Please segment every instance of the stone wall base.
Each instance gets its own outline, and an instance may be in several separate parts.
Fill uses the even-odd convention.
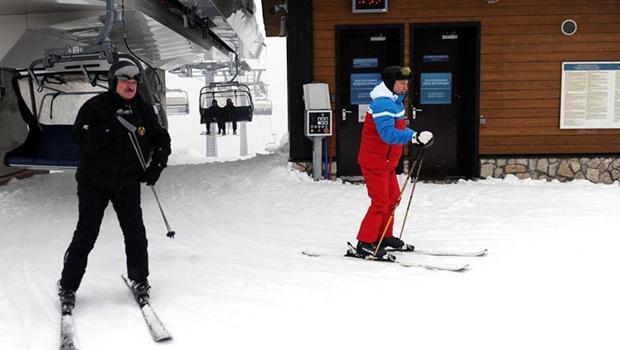
[[[599,183],[610,184],[620,179],[620,157],[580,157],[582,158],[571,157],[561,158],[541,157],[539,158],[481,158],[481,177],[485,178],[489,177],[502,178],[510,174],[522,179],[526,178],[550,180],[555,179],[563,182],[575,179],[586,179],[594,183]]]

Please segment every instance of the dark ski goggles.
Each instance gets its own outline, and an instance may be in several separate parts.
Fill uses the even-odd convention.
[[[139,82],[141,78],[141,75],[139,74],[132,76],[131,76],[123,74],[116,76],[116,77],[118,80],[127,81],[133,80],[137,82]]]

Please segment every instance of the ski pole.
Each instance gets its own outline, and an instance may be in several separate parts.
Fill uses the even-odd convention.
[[[388,228],[394,217],[395,211],[400,201],[409,181],[417,163],[421,161],[424,151],[425,147],[423,147],[419,154],[418,154],[414,163],[410,169],[404,182],[402,187],[398,198],[397,203],[392,209],[389,217],[383,229],[379,240],[374,253],[375,257],[378,254],[379,248],[384,238],[386,232]]]
[[[164,213],[163,209],[158,198],[158,196],[153,186],[150,186],[152,190],[160,211],[166,227],[168,231],[166,235],[170,238],[173,239],[176,233],[171,228]]]
[[[145,159],[141,150],[139,146],[139,143],[135,132],[137,128],[132,124],[122,117],[122,115],[126,114],[125,111],[119,110],[117,113],[117,119],[128,131],[128,135],[138,158],[142,167],[143,171],[146,171],[146,164]],[[156,200],[167,230],[166,236],[172,239],[175,237],[176,232],[172,230],[168,222],[160,202],[154,186],[151,185],[150,187]]]
[[[420,160],[416,174],[416,175],[410,195],[407,207],[405,213],[399,236],[399,240],[400,238],[401,240],[404,229],[408,214],[412,201],[413,196],[419,177],[420,171],[422,167],[423,160],[423,154],[425,149],[424,147],[420,152],[421,155]]]

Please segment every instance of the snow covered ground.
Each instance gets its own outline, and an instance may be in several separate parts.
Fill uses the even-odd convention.
[[[150,243],[152,302],[175,339],[167,344],[153,344],[138,310],[119,276],[125,271],[122,238],[113,211],[109,208],[77,299],[75,312],[76,342],[80,349],[575,349],[620,349],[617,327],[620,321],[619,228],[620,187],[615,185],[597,185],[582,181],[563,183],[511,179],[460,182],[448,185],[419,183],[404,238],[421,249],[444,250],[475,250],[489,247],[489,256],[478,258],[431,257],[398,255],[402,261],[470,263],[470,270],[464,273],[442,272],[343,258],[311,258],[299,254],[304,249],[342,255],[346,241],[353,241],[368,202],[364,186],[331,182],[313,182],[308,176],[290,169],[284,153],[231,162],[170,166],[156,187],[177,239],[169,240],[152,194],[144,188],[143,207]],[[74,175],[70,171],[13,181],[0,188],[0,342],[2,349],[57,349],[60,317],[55,287],[61,268],[63,255],[75,225],[77,206]],[[403,207],[397,211],[397,227],[402,221]]]

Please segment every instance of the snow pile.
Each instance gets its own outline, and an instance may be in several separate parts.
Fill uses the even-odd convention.
[[[597,185],[582,181],[563,183],[515,179],[467,181],[449,185],[419,183],[403,238],[423,250],[476,250],[489,247],[489,256],[480,258],[430,257],[399,254],[399,260],[431,263],[467,262],[471,269],[465,273],[437,272],[345,258],[312,258],[301,255],[303,249],[343,255],[347,241],[353,241],[368,204],[365,186],[326,181],[314,182],[307,175],[291,170],[283,153],[232,162],[178,165],[167,168],[157,186],[158,195],[177,238],[170,241],[152,194],[143,187],[143,210],[149,238],[153,306],[175,340],[166,344],[153,344],[140,312],[120,277],[125,268],[122,237],[112,208],[107,211],[74,310],[77,346],[81,349],[190,349],[207,348],[230,349],[373,349],[387,347],[394,349],[618,349],[620,342],[614,334],[620,310],[618,268],[620,188],[616,185]],[[55,287],[61,269],[63,253],[70,241],[77,214],[76,185],[71,171],[12,181],[0,189],[0,343],[3,349],[57,349],[60,320]],[[399,231],[405,205],[397,210],[395,228]],[[189,152],[179,155],[187,159],[200,157]]]

